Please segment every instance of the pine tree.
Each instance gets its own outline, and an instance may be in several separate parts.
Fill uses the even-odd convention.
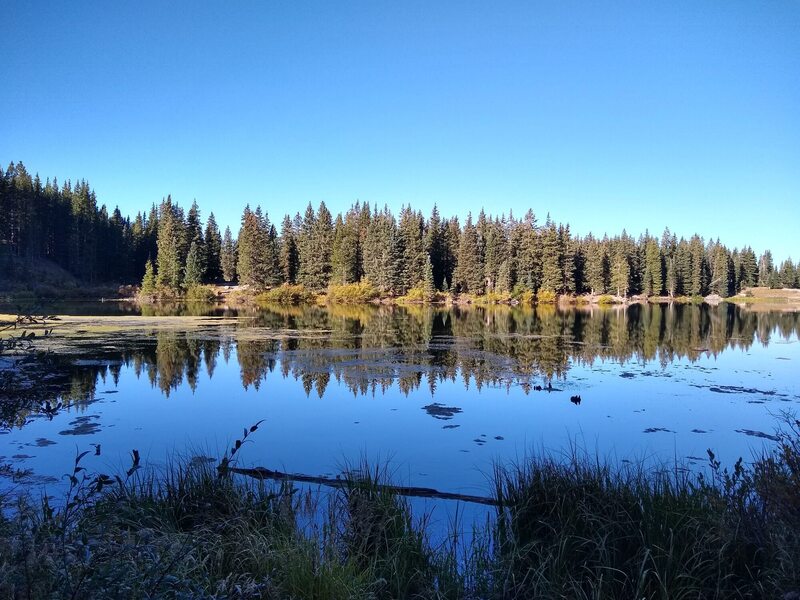
[[[501,264],[508,261],[509,256],[507,235],[506,230],[505,223],[496,219],[488,222],[485,228],[484,261],[484,267],[485,283],[487,291],[493,291],[497,289],[499,276],[499,272]]]
[[[144,294],[149,294],[155,291],[156,287],[156,279],[152,260],[147,260],[144,275],[141,284],[141,292]]]
[[[511,226],[516,241],[510,245],[517,250],[516,257],[512,256],[511,272],[513,284],[513,273],[516,272],[516,283],[524,286],[532,291],[538,290],[542,284],[542,241],[535,215],[532,210],[529,210],[522,221]]]
[[[299,269],[299,257],[295,229],[292,221],[287,214],[283,220],[281,228],[281,233],[279,241],[279,264],[283,281],[290,284],[296,283]]]
[[[751,247],[747,246],[741,252],[738,276],[737,275],[738,283],[737,292],[745,288],[755,286],[758,280],[758,264],[756,256]]]
[[[457,217],[452,217],[448,220],[444,229],[442,238],[443,242],[442,262],[443,266],[443,280],[447,280],[449,284],[447,287],[448,290],[453,287],[454,274],[456,269],[458,248],[461,235],[461,231]]]
[[[237,273],[240,284],[249,286],[255,290],[262,290],[277,284],[280,280],[279,260],[277,242],[277,233],[269,221],[268,216],[263,215],[259,206],[253,212],[246,206],[238,241],[238,250]]]
[[[663,270],[661,253],[656,239],[646,235],[645,248],[644,272],[642,286],[642,293],[648,296],[657,295],[661,295],[664,287],[663,278]]]
[[[183,279],[183,265],[185,261],[182,257],[185,244],[185,229],[181,213],[172,203],[171,197],[169,196],[161,205],[160,210],[157,243],[157,283],[159,287],[166,287],[179,290]]]
[[[382,294],[398,295],[401,277],[400,264],[402,254],[399,237],[394,219],[386,208],[382,213],[375,212],[366,234],[363,251],[363,267],[365,276],[374,287]]]
[[[592,294],[606,294],[608,277],[607,270],[607,257],[605,245],[590,237],[587,247],[586,270],[586,284]]]
[[[400,293],[403,294],[418,283],[425,263],[426,255],[424,241],[424,220],[421,214],[415,212],[408,206],[401,209],[398,231],[402,248],[401,286]]]
[[[216,282],[222,275],[221,257],[222,253],[222,238],[213,212],[211,212],[206,223],[204,239],[206,248],[205,256],[206,260],[206,269],[203,280],[210,282]]]
[[[677,242],[675,236],[671,234],[667,227],[662,235],[661,248],[663,257],[664,273],[664,288],[668,296],[672,298],[676,295],[678,288],[678,271],[676,254],[677,252]]]
[[[700,296],[705,295],[706,287],[706,283],[707,261],[705,256],[705,252],[701,238],[695,234],[690,240],[689,245],[691,272],[689,284],[689,293],[693,296]]]
[[[691,294],[692,266],[692,258],[689,244],[685,239],[681,238],[677,245],[676,249],[675,260],[677,277],[676,294],[685,295]]]
[[[766,250],[759,259],[758,266],[758,285],[771,287],[770,283],[776,281],[772,276],[774,270],[774,266],[771,251]]]
[[[445,262],[446,262],[444,242],[444,234],[442,226],[442,222],[439,214],[438,207],[434,205],[431,215],[428,220],[425,235],[425,249],[432,263],[435,284],[437,288],[440,288],[445,277]]]
[[[261,219],[259,207],[257,214],[259,217],[259,242],[263,247],[263,252],[261,257],[262,265],[259,271],[260,275],[260,285],[267,287],[278,285],[283,281],[280,265],[280,253],[277,230],[271,222],[266,214]]]
[[[630,288],[630,269],[629,256],[623,243],[618,243],[611,264],[611,286],[616,292],[617,296],[626,297]]]
[[[299,244],[299,282],[311,290],[320,291],[326,288],[330,280],[332,269],[333,224],[331,215],[323,201],[316,215],[309,203],[302,223]]]
[[[189,245],[193,242],[200,248],[204,242],[202,228],[202,224],[199,207],[196,201],[194,199],[186,218],[186,238]]]
[[[257,219],[247,204],[244,209],[239,233],[237,237],[237,256],[236,269],[239,285],[251,285],[253,278],[253,255],[256,251],[252,248],[257,242]]]
[[[709,285],[709,292],[725,297],[729,296],[730,292],[730,270],[729,266],[730,258],[726,249],[717,241],[711,251],[711,271]]]
[[[561,280],[558,291],[561,293],[572,294],[576,292],[576,288],[577,254],[573,246],[569,225],[559,225],[557,238],[558,242],[558,260],[559,270],[561,274]]]
[[[183,283],[184,287],[188,289],[201,283],[205,269],[204,262],[201,253],[200,247],[197,241],[192,241],[188,252]]]
[[[454,276],[454,283],[460,292],[478,295],[483,294],[485,284],[483,259],[481,252],[477,230],[472,221],[471,213],[467,219],[463,230],[458,248],[458,254],[456,270]]]
[[[434,279],[432,262],[429,255],[426,254],[426,258],[423,270],[422,288],[423,292],[423,298],[425,302],[430,302],[434,300],[436,295],[436,288]]]
[[[226,227],[222,243],[220,260],[223,279],[227,282],[233,282],[236,278],[236,269],[237,257],[236,244],[233,239],[231,234],[230,227]]]
[[[797,272],[790,257],[782,262],[779,270],[780,284],[785,288],[798,288],[798,282],[796,278]]]
[[[360,279],[359,250],[360,240],[356,222],[350,216],[346,222],[338,215],[334,227],[334,238],[331,258],[332,272],[331,279],[334,284],[347,284],[356,282]]]
[[[560,293],[563,283],[563,274],[561,266],[562,260],[562,253],[559,241],[559,236],[557,227],[548,214],[541,241],[541,258],[542,264],[541,289],[549,292]]]
[[[500,293],[505,293],[510,292],[512,287],[511,282],[511,276],[510,263],[509,259],[505,259],[500,265],[498,269],[497,281],[496,283],[495,290]]]

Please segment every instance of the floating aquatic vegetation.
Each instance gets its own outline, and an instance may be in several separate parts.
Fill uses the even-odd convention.
[[[450,406],[446,406],[439,403],[434,403],[421,407],[432,417],[444,420],[451,419],[455,415],[463,412],[461,408]]]

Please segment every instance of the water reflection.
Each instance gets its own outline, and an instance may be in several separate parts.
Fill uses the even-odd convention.
[[[234,327],[180,331],[162,331],[119,345],[100,344],[90,355],[51,357],[38,396],[57,396],[64,407],[91,401],[103,381],[117,382],[122,366],[130,367],[167,397],[185,383],[194,391],[202,371],[212,378],[219,361],[237,360],[242,387],[258,389],[268,377],[277,376],[301,381],[306,395],[324,396],[332,379],[355,396],[374,394],[396,384],[405,395],[425,384],[434,396],[439,382],[461,380],[465,388],[518,385],[527,393],[566,378],[571,368],[611,361],[618,363],[654,361],[663,366],[684,357],[692,362],[705,355],[715,356],[730,348],[746,349],[755,344],[767,345],[775,335],[784,340],[800,336],[800,313],[752,312],[733,306],[636,305],[623,309],[563,310],[553,307],[530,309],[510,307],[436,309],[428,307],[282,307],[252,311]],[[3,414],[5,427],[24,424],[28,414]]]

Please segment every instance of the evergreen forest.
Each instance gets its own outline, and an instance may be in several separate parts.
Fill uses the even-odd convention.
[[[757,254],[750,246],[731,248],[716,239],[706,239],[695,233],[686,239],[666,229],[659,237],[647,233],[635,238],[623,230],[613,236],[573,235],[568,224],[558,223],[547,214],[543,220],[530,209],[525,215],[468,215],[462,223],[457,216],[445,217],[434,207],[428,217],[406,205],[397,213],[357,202],[343,214],[333,215],[323,202],[315,209],[310,203],[302,213],[273,218],[260,208],[245,207],[236,237],[228,226],[222,233],[212,211],[204,218],[196,201],[187,212],[169,197],[130,218],[99,203],[86,180],[60,182],[31,175],[22,163],[12,163],[0,176],[0,264],[7,277],[19,259],[49,259],[83,282],[143,283],[143,288],[185,290],[200,284],[235,283],[260,291],[285,283],[300,284],[311,291],[367,280],[382,297],[399,297],[420,286],[460,294],[479,295],[525,291],[563,295],[596,294],[663,296],[731,296],[750,286],[800,287],[800,267],[787,258],[777,264],[768,248]]]

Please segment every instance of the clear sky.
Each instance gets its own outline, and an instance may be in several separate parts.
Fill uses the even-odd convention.
[[[43,177],[88,178],[103,203],[133,215],[169,193],[185,207],[196,197],[206,217],[210,210],[235,231],[244,204],[261,204],[273,219],[324,200],[335,213],[358,199],[398,209],[406,202],[427,212],[436,202],[445,215],[480,211],[524,213],[530,206],[543,221],[547,211],[578,233],[661,232],[666,224],[680,235],[718,236],[729,246],[771,247],[777,258],[800,258],[800,9],[799,1],[532,2],[276,1],[240,2],[53,2],[0,0],[0,162],[21,161]]]

